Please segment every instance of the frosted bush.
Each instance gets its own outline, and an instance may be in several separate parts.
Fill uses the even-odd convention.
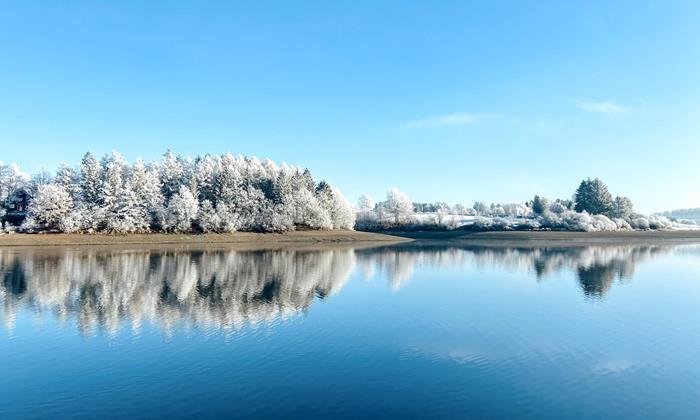
[[[646,217],[637,217],[632,220],[631,225],[634,229],[641,230],[649,230],[650,228],[650,224]]]

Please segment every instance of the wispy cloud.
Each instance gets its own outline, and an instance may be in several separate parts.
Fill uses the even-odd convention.
[[[452,113],[438,116],[433,116],[411,121],[406,124],[407,127],[416,128],[436,127],[453,126],[463,126],[473,124],[479,119],[478,115],[470,113]]]
[[[604,101],[580,101],[579,104],[580,108],[585,111],[598,113],[605,114],[617,114],[627,112],[628,110],[627,108],[615,102],[610,100]]]

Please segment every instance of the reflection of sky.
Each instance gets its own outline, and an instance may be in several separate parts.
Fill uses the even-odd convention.
[[[0,408],[0,417],[31,412],[32,407],[43,407],[48,415],[89,407],[109,407],[115,415],[158,412],[178,416],[201,414],[203,410],[244,415],[337,414],[338,408],[356,415],[378,414],[457,416],[461,414],[532,417],[592,417],[601,416],[688,417],[700,409],[700,312],[699,257],[670,250],[637,260],[631,277],[615,282],[600,299],[583,295],[574,261],[540,279],[525,265],[490,263],[469,250],[454,261],[439,255],[401,256],[400,261],[413,261],[411,278],[397,290],[393,286],[394,273],[385,270],[392,253],[357,253],[352,257],[310,258],[321,266],[317,280],[338,293],[321,300],[318,296],[293,316],[231,331],[201,327],[189,322],[164,334],[162,324],[144,321],[135,334],[128,324],[116,332],[95,328],[93,336],[83,336],[75,326],[74,313],[60,314],[23,305],[16,313],[13,329],[0,332],[0,350],[5,356],[0,392],[11,397]],[[355,265],[349,278],[338,258]],[[366,282],[362,276],[368,263],[375,272]],[[292,262],[277,262],[277,267],[297,266]]]

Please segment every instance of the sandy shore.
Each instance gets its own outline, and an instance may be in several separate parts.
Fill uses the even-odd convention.
[[[272,233],[261,233],[239,232],[224,234],[139,234],[115,235],[97,234],[93,235],[83,234],[6,234],[0,235],[0,246],[30,246],[103,245],[158,245],[162,244],[175,245],[253,245],[300,244],[304,245],[313,244],[376,244],[405,242],[413,239],[376,233],[349,231],[298,231],[280,234]]]

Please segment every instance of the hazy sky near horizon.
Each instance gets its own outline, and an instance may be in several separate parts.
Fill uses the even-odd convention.
[[[53,170],[60,161],[76,164],[87,149],[100,156],[116,148],[130,161],[139,156],[155,160],[168,148],[186,155],[228,152],[266,157],[306,167],[340,188],[353,202],[362,192],[381,199],[389,187],[397,186],[415,201],[446,201],[470,204],[475,201],[520,202],[536,194],[568,198],[583,177],[601,177],[615,194],[628,195],[642,212],[700,205],[700,1],[646,1],[322,2],[205,2],[0,1],[0,161],[16,161],[29,173],[44,164]]]

